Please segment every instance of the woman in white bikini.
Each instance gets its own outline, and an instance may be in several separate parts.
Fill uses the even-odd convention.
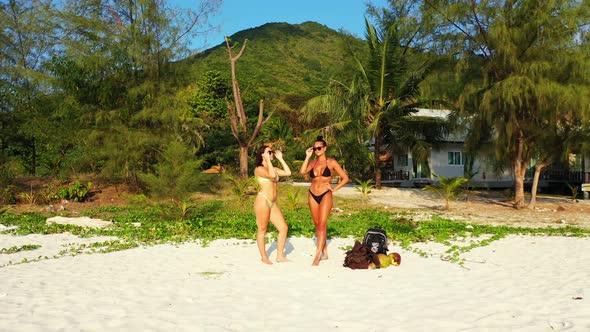
[[[256,238],[262,261],[267,264],[272,264],[266,252],[265,241],[265,237],[269,221],[276,227],[279,232],[277,242],[277,262],[284,262],[289,260],[284,255],[284,251],[288,230],[288,226],[280,209],[277,204],[277,188],[279,176],[291,176],[291,170],[284,160],[280,149],[273,152],[269,146],[263,146],[257,150],[256,159],[256,167],[254,171],[255,177],[259,184],[260,190],[254,202],[254,209],[258,228]],[[283,168],[277,168],[273,166],[272,161],[275,157],[280,163]]]
[[[312,265],[319,265],[319,261],[328,259],[327,246],[327,223],[329,215],[333,205],[333,201],[332,192],[337,191],[349,181],[349,177],[336,160],[327,158],[325,153],[327,145],[322,136],[318,136],[312,147],[306,150],[306,157],[300,169],[300,174],[305,174],[309,173],[312,180],[308,198],[308,202],[314,224],[316,228],[317,247],[315,256]],[[341,180],[334,188],[331,185],[332,176],[335,172],[340,176]],[[313,153],[315,153],[316,158],[313,163],[308,163]]]

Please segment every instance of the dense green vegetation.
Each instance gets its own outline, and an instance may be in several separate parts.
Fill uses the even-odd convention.
[[[501,169],[513,169],[517,205],[522,207],[524,171],[535,161],[538,169],[567,158],[570,153],[588,153],[590,132],[590,96],[588,6],[586,2],[528,0],[519,2],[406,1],[390,0],[385,9],[368,6],[367,41],[360,40],[313,22],[300,24],[272,23],[233,34],[230,46],[237,50],[248,41],[237,70],[248,126],[254,123],[261,98],[265,101],[263,128],[251,144],[273,143],[282,150],[296,172],[305,149],[319,132],[330,138],[328,154],[338,159],[355,179],[375,178],[375,186],[380,186],[379,152],[387,150],[409,151],[417,161],[436,147],[448,126],[411,116],[416,107],[445,106],[454,111],[468,135],[465,149],[472,154],[483,153]],[[229,60],[225,43],[195,55],[187,51],[188,39],[208,24],[201,20],[219,9],[219,0],[206,0],[200,12],[176,10],[165,1],[128,1],[110,2],[90,0],[34,0],[25,2],[0,0],[0,204],[35,203],[32,189],[16,187],[16,179],[26,176],[57,178],[71,182],[60,189],[78,186],[71,192],[56,193],[51,187],[46,194],[82,200],[86,190],[78,185],[98,177],[103,183],[128,184],[132,190],[154,197],[166,197],[182,203],[194,192],[210,190],[200,171],[221,164],[232,177],[238,166],[239,147],[231,131],[227,108],[232,97]],[[315,101],[325,99],[338,102],[319,104],[321,108],[310,112]],[[375,138],[375,156],[368,150],[367,141]]]
[[[0,215],[0,224],[18,227],[6,229],[2,233],[16,235],[70,233],[81,237],[102,236],[117,237],[110,240],[102,240],[88,244],[78,244],[67,247],[54,257],[40,257],[36,260],[56,258],[66,255],[99,252],[107,252],[164,243],[176,243],[199,240],[202,246],[213,240],[231,238],[254,241],[256,232],[253,212],[250,208],[253,197],[246,196],[237,201],[236,195],[229,193],[194,204],[187,214],[179,205],[167,202],[148,202],[132,204],[125,207],[104,207],[85,212],[88,216],[113,220],[113,226],[105,229],[94,229],[70,225],[46,224],[46,216],[37,213],[15,214],[7,213]],[[346,206],[346,211],[332,214],[328,229],[329,237],[352,237],[360,241],[368,228],[377,227],[384,229],[395,245],[427,255],[414,247],[416,243],[433,241],[444,245],[447,249],[443,259],[461,263],[461,254],[477,247],[483,246],[511,234],[542,236],[566,236],[585,237],[590,236],[590,230],[571,227],[523,228],[462,223],[433,216],[431,220],[417,223],[411,220],[411,212],[395,212],[384,210],[361,201],[338,199],[335,206]],[[302,196],[297,196],[298,187],[281,184],[281,192],[285,193],[279,202],[289,223],[289,236],[314,237],[315,231],[308,208],[303,203]],[[24,250],[33,250],[40,247],[34,243],[18,248],[0,248],[0,253],[9,254]],[[271,225],[269,241],[276,241],[277,232]],[[12,264],[31,262],[28,260]]]
[[[29,176],[69,179],[98,177],[108,182],[130,184],[134,190],[162,196],[184,197],[201,187],[200,171],[219,164],[231,172],[237,167],[238,148],[230,130],[225,100],[231,93],[229,86],[229,65],[225,43],[197,55],[188,56],[182,42],[169,46],[169,38],[181,33],[169,13],[156,6],[152,12],[133,1],[105,8],[99,1],[67,1],[60,5],[40,0],[30,3],[0,2],[2,37],[0,88],[0,202],[7,204],[20,200],[21,192],[12,186],[14,178]],[[239,45],[249,39],[248,49],[240,61],[238,73],[245,107],[248,113],[257,111],[259,98],[266,101],[266,116],[274,114],[256,142],[281,141],[288,160],[295,160],[297,152],[303,153],[295,138],[314,125],[302,122],[297,110],[311,97],[326,87],[330,80],[351,77],[354,60],[346,55],[350,49],[361,49],[362,41],[313,22],[297,25],[274,23],[237,33],[230,38]],[[18,40],[27,45],[43,42],[42,48],[18,47]],[[150,29],[158,29],[169,34],[149,34]],[[137,12],[137,18],[128,18],[128,12]]]
[[[493,150],[493,156],[513,172],[514,179],[515,207],[524,207],[524,182],[528,167],[534,165],[538,173],[550,164],[565,160],[570,153],[587,153],[588,121],[590,113],[588,88],[590,84],[588,46],[588,3],[573,1],[545,1],[529,0],[516,3],[508,2],[481,2],[473,3],[439,0],[426,2],[432,23],[438,26],[439,31],[453,31],[445,38],[437,39],[448,47],[464,54],[456,71],[463,88],[457,102],[460,117],[467,120],[470,132],[467,139],[473,153],[477,153],[486,144]]]

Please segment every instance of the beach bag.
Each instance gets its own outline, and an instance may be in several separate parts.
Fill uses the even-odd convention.
[[[380,266],[380,262],[375,253],[368,250],[363,244],[356,240],[352,249],[346,252],[343,266],[353,269],[368,269],[370,263],[374,263],[377,268],[381,267]]]
[[[388,251],[387,245],[388,239],[385,231],[381,229],[377,228],[371,228],[366,231],[363,241],[363,244],[367,249],[376,254],[387,254],[387,249]]]

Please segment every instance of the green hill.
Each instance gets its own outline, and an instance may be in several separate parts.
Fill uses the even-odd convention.
[[[248,40],[245,52],[237,63],[238,80],[243,89],[252,89],[265,98],[274,98],[287,94],[314,96],[324,90],[331,78],[346,81],[350,78],[355,65],[351,56],[347,55],[350,46],[357,52],[363,48],[363,41],[349,35],[338,32],[316,22],[306,22],[301,24],[271,23],[238,32],[230,37],[231,41],[238,44],[234,50],[236,55],[246,39]],[[225,42],[189,58],[183,61],[189,64],[193,77],[197,78],[208,70],[217,70],[230,77],[230,66]]]

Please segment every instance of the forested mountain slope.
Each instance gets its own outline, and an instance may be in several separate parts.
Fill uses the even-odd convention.
[[[355,66],[354,59],[349,52],[351,46],[357,54],[363,47],[363,41],[314,22],[306,22],[302,24],[271,23],[238,32],[230,37],[231,42],[238,43],[234,50],[235,55],[246,40],[248,40],[244,55],[240,58],[237,65],[238,79],[243,87],[251,87],[268,98],[278,97],[283,94],[294,94],[313,96],[325,89],[330,79],[348,80]],[[182,62],[190,64],[190,69],[196,77],[209,70],[218,70],[229,77],[230,67],[227,50],[224,40],[219,45],[191,57]]]

